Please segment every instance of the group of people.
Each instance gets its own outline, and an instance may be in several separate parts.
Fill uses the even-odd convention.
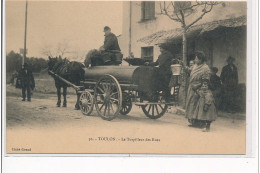
[[[192,61],[190,61],[190,67],[186,66],[182,63],[184,70],[188,75],[188,86],[185,109],[186,111],[185,115],[189,122],[189,126],[194,127],[198,127],[202,128],[204,132],[210,131],[210,126],[212,121],[216,120],[217,116],[217,109],[223,108],[227,112],[234,111],[236,90],[238,83],[238,77],[237,68],[233,63],[235,59],[230,56],[227,60],[228,65],[223,67],[220,78],[217,74],[218,70],[219,69],[215,67],[211,68],[206,64],[206,57],[204,53],[200,51],[195,53],[195,59]],[[172,73],[171,72],[171,65],[174,59],[172,54],[168,51],[162,47],[160,47],[161,54],[159,56],[156,62],[146,62],[145,65],[155,66],[159,66],[159,71],[161,88],[164,94],[166,102],[170,102],[170,82]]]
[[[235,112],[235,102],[236,92],[238,84],[238,75],[237,68],[234,64],[234,58],[230,56],[227,59],[227,65],[223,67],[220,77],[217,74],[219,68],[213,67],[210,69],[206,63],[206,59],[203,52],[198,52],[195,57],[195,65],[189,67],[190,73],[189,82],[189,86],[187,94],[186,103],[186,117],[190,123],[190,126],[194,127],[199,127],[203,128],[203,131],[210,131],[210,126],[211,122],[215,120],[217,116],[217,110],[220,109],[229,112]]]
[[[235,58],[234,58],[230,56],[227,59],[227,65],[223,67],[222,71],[220,76],[217,75],[218,71],[218,67],[212,67],[211,69],[210,84],[210,88],[214,97],[215,101],[215,104],[217,108],[218,109],[231,113],[235,112],[236,108],[235,100],[236,93],[238,86],[238,73],[237,68],[234,64]],[[192,61],[191,59],[189,68],[192,69],[194,64],[194,63],[193,59]]]
[[[217,118],[217,110],[222,106],[224,110],[230,111],[230,109],[234,109],[235,92],[238,84],[238,75],[236,66],[233,63],[235,58],[231,57],[227,58],[228,65],[222,69],[221,76],[217,76],[218,69],[214,66],[211,70],[206,63],[206,58],[204,52],[196,52],[194,61],[190,61],[190,66],[188,67],[181,63],[189,77],[185,110],[186,108],[186,117],[190,123],[189,126],[196,127],[201,127],[206,132],[210,131],[211,122]],[[145,65],[154,66],[159,66],[158,69],[159,76],[161,80],[160,82],[162,93],[164,94],[166,102],[170,102],[170,88],[169,84],[172,76],[171,68],[174,58],[172,54],[164,48],[160,47],[161,54],[159,56],[156,62],[146,62]],[[98,50],[102,52],[102,60],[105,65],[117,65],[120,58],[118,61],[116,54],[120,53],[120,49],[117,38],[112,32],[110,28],[106,26],[104,29],[105,37],[104,45]],[[27,91],[28,101],[31,101],[31,89],[34,89],[35,85],[33,76],[31,70],[30,71],[26,62],[20,73],[19,71],[20,87],[22,90],[23,101],[25,101]]]

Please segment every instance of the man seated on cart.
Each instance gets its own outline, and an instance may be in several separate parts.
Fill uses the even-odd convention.
[[[123,56],[120,49],[116,35],[111,32],[111,28],[107,26],[104,27],[105,36],[104,45],[100,47],[101,56],[103,60],[105,66],[106,65],[118,65],[122,63],[122,60]]]
[[[156,62],[146,62],[145,65],[154,66],[159,66],[159,71],[158,69],[159,76],[158,76],[160,80],[159,82],[160,84],[160,88],[163,93],[166,102],[170,102],[170,98],[171,96],[169,84],[171,77],[172,74],[171,69],[171,63],[174,57],[173,56],[171,53],[161,46],[160,45],[160,49],[161,53],[158,58]]]

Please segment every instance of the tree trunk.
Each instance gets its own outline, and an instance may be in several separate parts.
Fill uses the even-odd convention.
[[[183,36],[183,61],[184,65],[187,65],[187,42],[186,29],[184,29]]]
[[[187,93],[188,85],[188,76],[184,70],[183,69],[181,76],[181,84],[179,94],[179,99],[180,97],[179,103],[182,108],[185,108],[186,102]],[[187,39],[186,30],[184,27],[183,38],[183,43],[182,41],[183,49],[183,63],[186,67],[187,63]]]

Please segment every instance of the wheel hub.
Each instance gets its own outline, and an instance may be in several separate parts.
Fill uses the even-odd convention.
[[[81,99],[82,106],[85,107],[88,105],[88,100],[87,99],[83,99],[82,101]]]
[[[110,99],[110,92],[105,92],[104,94],[104,98],[105,102],[108,102]]]

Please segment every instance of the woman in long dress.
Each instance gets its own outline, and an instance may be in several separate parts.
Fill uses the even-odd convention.
[[[189,126],[196,126],[201,124],[201,122],[197,117],[197,115],[195,115],[195,110],[198,103],[200,97],[197,91],[201,87],[201,83],[202,79],[210,79],[211,72],[210,69],[206,63],[206,58],[204,53],[200,51],[197,51],[195,55],[195,64],[192,69],[190,75],[189,79],[189,83],[186,101],[186,107],[185,105],[186,111],[185,116],[188,120],[190,124]]]

